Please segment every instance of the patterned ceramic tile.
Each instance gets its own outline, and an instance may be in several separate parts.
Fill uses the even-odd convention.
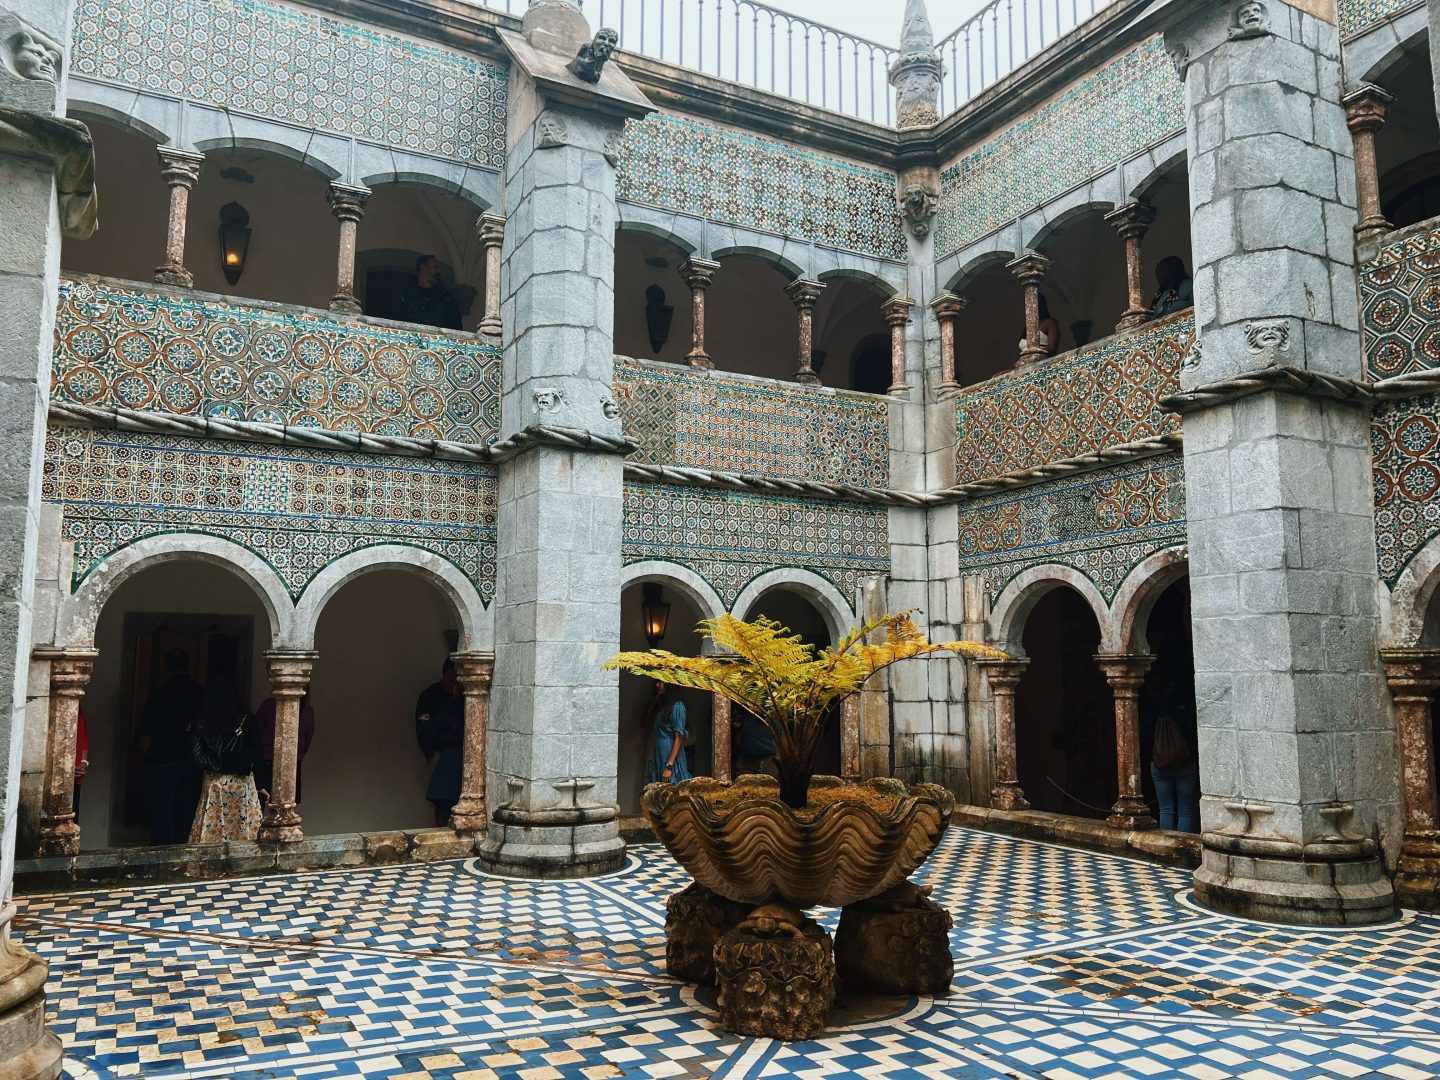
[[[891,573],[887,510],[868,506],[736,492],[718,492],[651,484],[625,484],[624,562],[659,560],[688,566],[711,584],[725,604],[732,605],[748,582],[771,569],[802,566],[830,580],[848,598],[864,581]]]
[[[1339,0],[1338,4],[1341,33],[1345,37],[1356,35],[1399,12],[1415,5],[1415,0]]]
[[[1431,223],[1402,231],[1383,245],[1376,259],[1362,266],[1359,275],[1362,310],[1361,331],[1368,372],[1374,379],[1384,379],[1440,366],[1440,230]]]
[[[1433,393],[1401,401],[1378,403],[1372,410],[1372,472],[1375,502],[1377,558],[1381,579],[1393,586],[1410,562],[1440,530],[1440,426],[1440,404]]]
[[[942,200],[936,227],[936,252],[949,255],[1130,156],[1185,129],[1184,90],[1158,37],[1125,55],[948,167],[942,174]]]
[[[494,595],[498,479],[491,465],[339,453],[133,433],[52,429],[47,436],[43,499],[64,506],[64,538],[75,543],[74,572],[76,584],[108,556],[141,537],[180,531],[202,533],[233,540],[266,558],[296,597],[321,569],[347,552],[382,543],[402,543],[429,550],[453,562],[476,586],[486,604]]]
[[[896,203],[896,173],[815,154],[780,142],[659,113],[643,121],[628,121],[619,164],[618,198],[876,257],[904,260],[908,252]]]
[[[1312,932],[1252,924],[1199,912],[1176,897],[1188,887],[1188,874],[1119,858],[953,829],[919,875],[956,919],[957,978],[943,999],[846,998],[821,1041],[789,1045],[728,1035],[715,1027],[713,993],[680,986],[661,975],[663,901],[686,880],[657,846],[636,846],[623,873],[592,881],[530,882],[487,878],[469,861],[21,899],[16,933],[50,962],[49,1023],[65,1044],[69,1080],[172,1076],[234,1080],[352,1077],[392,1080],[585,1080],[593,1078],[995,1080],[999,1078],[1239,1080],[1377,1077],[1428,1080],[1440,1065],[1440,919],[1428,915],[1360,932]],[[527,954],[490,928],[505,920],[549,940],[591,938],[594,948]]]
[[[1194,338],[1193,314],[1185,313],[1096,344],[1030,372],[1011,373],[963,391],[957,402],[957,484],[984,480],[1179,430],[1179,418],[1160,409],[1158,400],[1179,390],[1179,368]]]
[[[499,424],[500,349],[465,335],[405,329],[303,309],[249,305],[203,294],[164,294],[99,278],[83,278],[63,284],[56,328],[51,397],[80,404],[145,409],[347,431],[486,444],[496,440]]]
[[[814,388],[773,384],[634,361],[616,363],[615,389],[627,432],[642,448],[628,460],[652,464],[680,465],[762,475],[767,477],[882,488],[889,483],[889,413],[886,401]]]
[[[76,6],[72,69],[77,74],[337,134],[498,170],[504,169],[508,72],[483,61],[268,0],[79,0]]]
[[[1157,551],[1183,545],[1186,540],[1184,468],[1179,454],[1160,457],[985,498],[961,505],[959,512],[960,574],[983,576],[990,599],[996,598],[1008,582],[1027,567],[1049,562],[1072,567],[1091,579],[1106,599],[1113,599],[1130,570]]]

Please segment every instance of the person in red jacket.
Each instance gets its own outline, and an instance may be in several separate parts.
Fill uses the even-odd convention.
[[[76,753],[74,776],[73,809],[76,823],[80,821],[80,808],[82,784],[89,767],[88,755],[90,746],[87,721],[83,708],[79,710],[77,724]]]

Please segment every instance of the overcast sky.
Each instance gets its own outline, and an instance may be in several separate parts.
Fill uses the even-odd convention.
[[[898,43],[905,4],[903,0],[765,0],[770,6],[789,11],[806,18],[825,23],[883,44],[894,45]],[[937,38],[946,36],[983,5],[984,0],[928,0],[928,10]]]

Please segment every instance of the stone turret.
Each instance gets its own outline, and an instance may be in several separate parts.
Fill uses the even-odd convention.
[[[939,121],[938,100],[941,80],[945,72],[944,63],[936,49],[934,35],[924,0],[907,0],[901,38],[900,55],[890,68],[889,81],[897,90],[897,127],[902,130],[933,125]]]

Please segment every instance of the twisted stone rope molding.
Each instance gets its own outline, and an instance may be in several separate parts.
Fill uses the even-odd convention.
[[[1081,474],[1132,461],[1138,461],[1176,451],[1183,447],[1183,436],[1179,431],[1102,449],[1093,453],[1047,463],[1016,473],[960,485],[935,493],[930,497],[940,502],[965,501],[1005,491],[1039,484],[1073,475]]]
[[[1162,409],[1184,415],[1217,405],[1229,403],[1267,391],[1278,391],[1342,401],[1367,402],[1375,398],[1375,385],[1343,377],[1291,367],[1272,367],[1254,373],[1218,381],[1160,399],[1159,404]]]
[[[1380,400],[1395,400],[1419,396],[1429,393],[1440,392],[1440,369],[1432,368],[1386,379],[1373,384],[1374,396]]]
[[[889,489],[863,488],[814,482],[777,479],[754,475],[676,466],[663,466],[626,463],[625,479],[636,481],[806,497],[884,505],[924,508],[937,504],[936,496]]]

